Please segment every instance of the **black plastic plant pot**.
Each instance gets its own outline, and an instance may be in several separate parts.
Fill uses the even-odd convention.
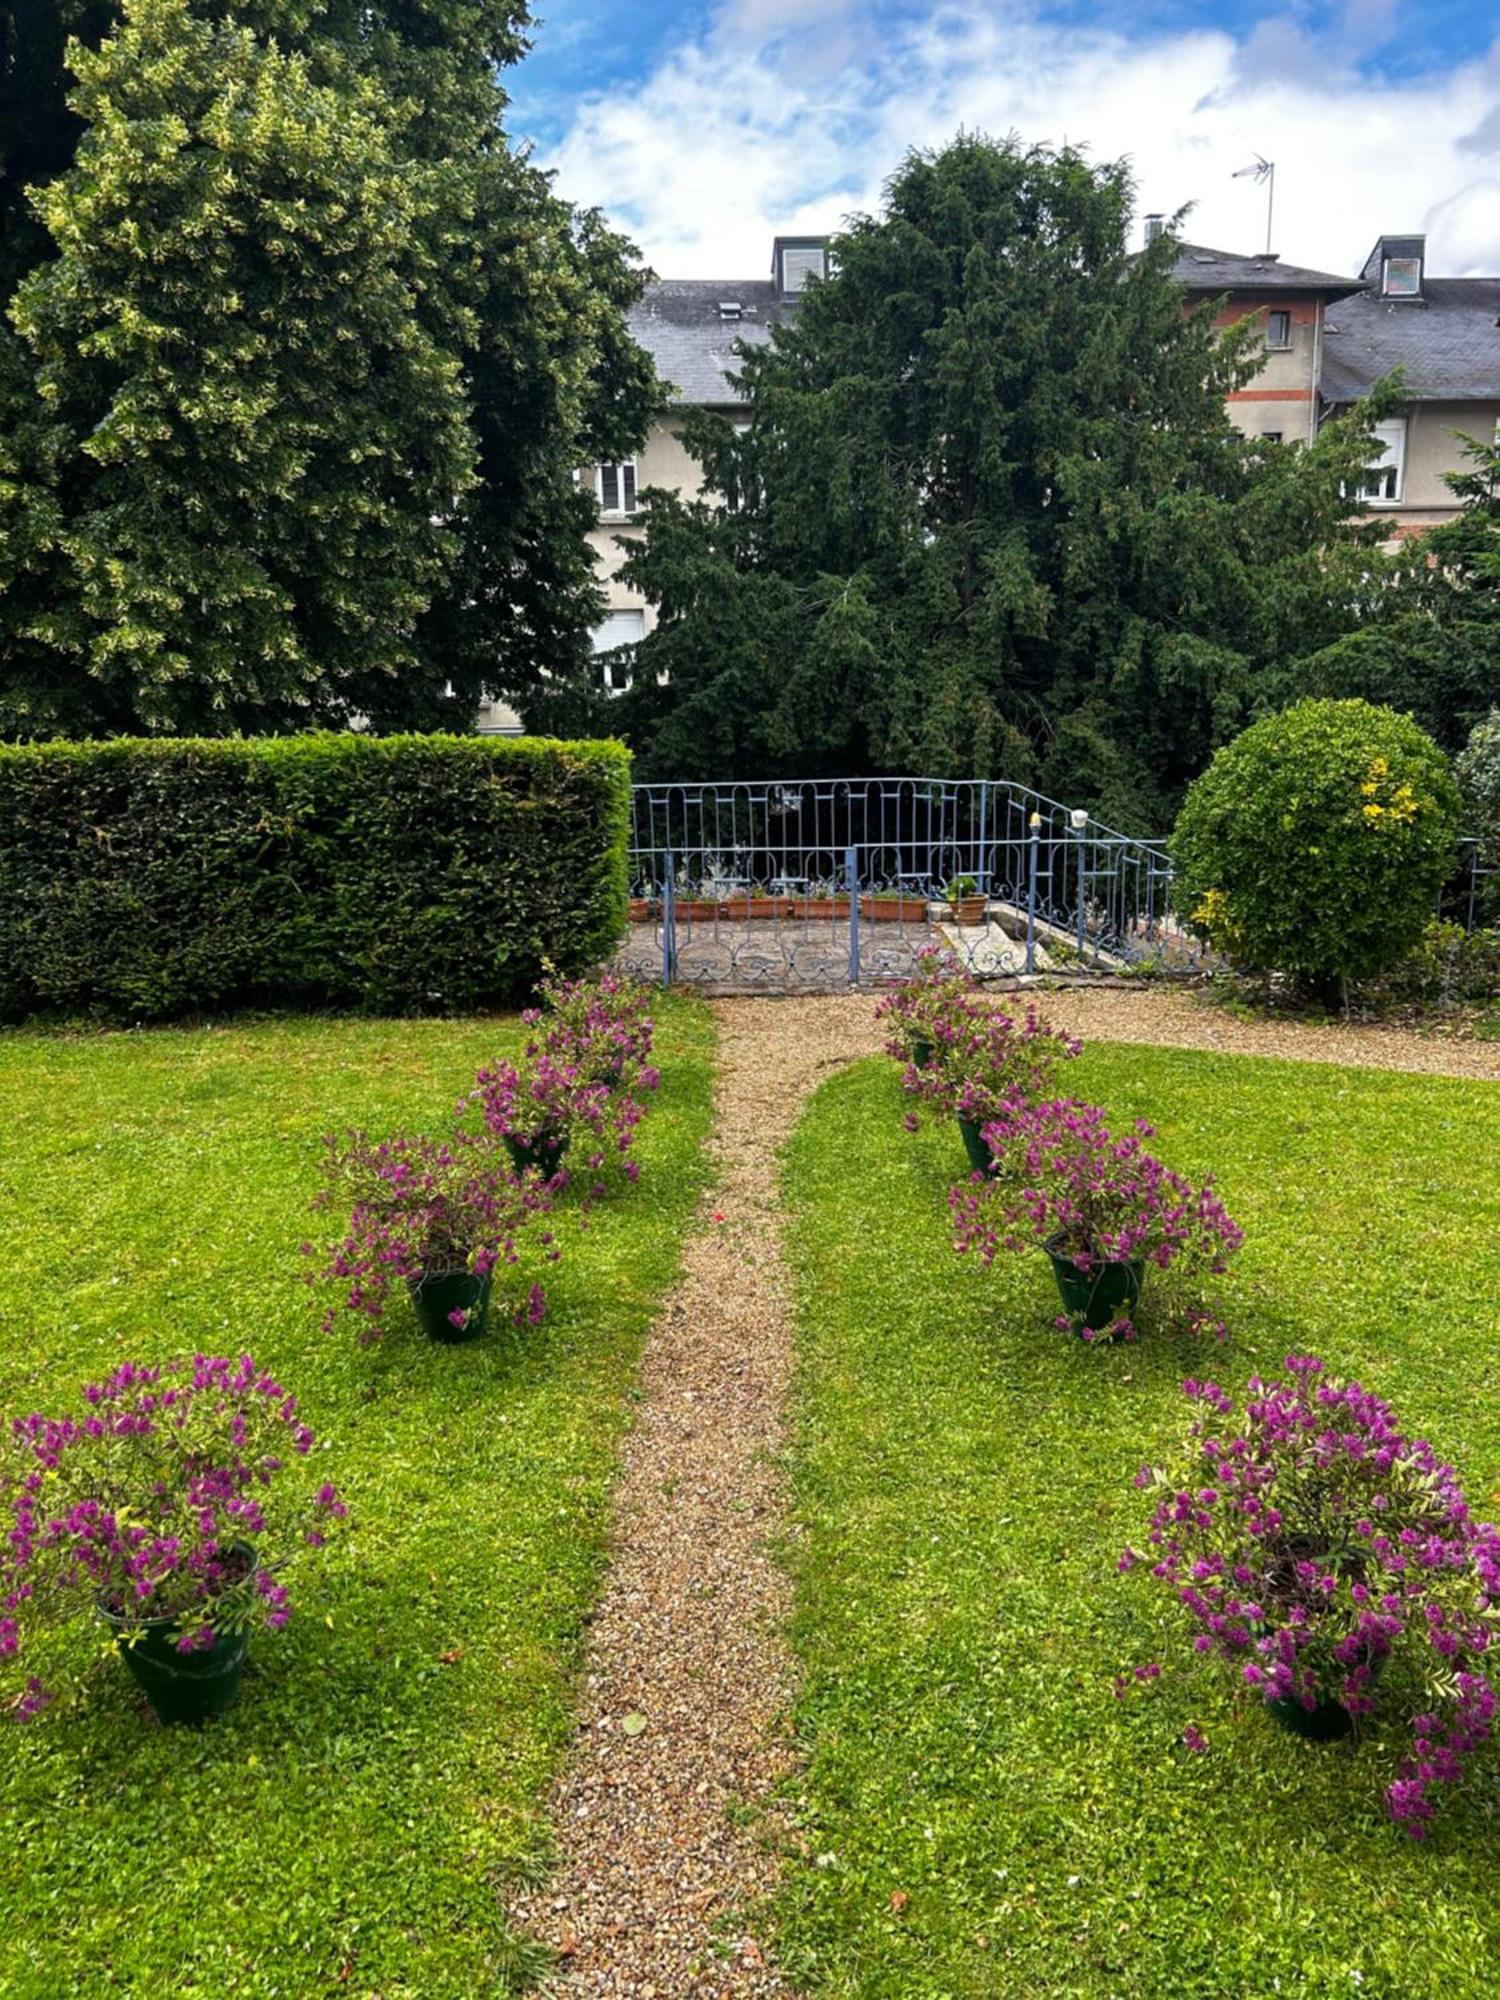
[[[1145,1265],[1143,1261],[1095,1263],[1088,1271],[1081,1271],[1070,1257],[1048,1250],[1063,1307],[1077,1329],[1098,1332],[1109,1326],[1122,1312],[1129,1313],[1138,1302],[1144,1281]]]
[[[926,1069],[931,1064],[934,1054],[934,1045],[930,1040],[918,1039],[912,1043],[912,1061],[918,1069]]]
[[[231,1707],[238,1698],[249,1642],[249,1631],[216,1634],[212,1646],[182,1654],[175,1646],[181,1623],[170,1618],[147,1621],[135,1643],[126,1644],[124,1635],[133,1622],[101,1604],[100,1613],[115,1634],[116,1646],[129,1672],[162,1724],[201,1724]]]
[[[408,1281],[415,1312],[423,1331],[434,1341],[451,1344],[480,1338],[486,1331],[492,1286],[492,1275],[479,1275],[467,1269],[429,1274]],[[452,1315],[460,1312],[466,1315],[462,1324],[455,1324]]]
[[[994,1158],[982,1135],[981,1123],[959,1116],[957,1121],[970,1164],[971,1171],[977,1171],[990,1178],[996,1170]]]
[[[1296,1695],[1266,1700],[1266,1708],[1277,1723],[1292,1733],[1311,1741],[1328,1742],[1344,1739],[1353,1731],[1353,1718],[1342,1702],[1331,1698],[1322,1699],[1311,1709],[1306,1708]]]
[[[518,1174],[532,1167],[539,1169],[544,1179],[550,1180],[557,1172],[568,1148],[570,1134],[543,1132],[528,1140],[515,1134],[504,1134],[504,1144]]]
[[[1312,1741],[1327,1742],[1342,1740],[1354,1730],[1354,1717],[1342,1702],[1334,1697],[1322,1697],[1311,1710],[1306,1708],[1297,1696],[1267,1698],[1265,1705],[1275,1721],[1290,1732]],[[1367,1687],[1372,1688],[1384,1672],[1388,1656],[1378,1654],[1367,1658],[1369,1673]]]

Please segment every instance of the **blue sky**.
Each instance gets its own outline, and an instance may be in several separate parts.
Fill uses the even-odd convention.
[[[1276,9],[1248,0],[1146,0],[1121,8],[1106,8],[1090,0],[1067,0],[1036,10],[1044,18],[1065,25],[1096,22],[1154,37],[1215,28],[1247,41],[1259,23],[1277,17],[1297,22],[1311,36],[1324,41],[1340,37],[1351,14],[1366,25],[1358,64],[1369,75],[1399,78],[1481,56],[1500,33],[1500,13],[1478,0],[1407,0],[1407,4],[1351,9],[1328,0]],[[699,33],[716,10],[687,0],[537,0],[539,26],[535,53],[511,81],[520,125],[540,140],[559,140],[573,105],[584,92],[615,90],[646,78],[668,50]],[[882,0],[867,11],[879,24],[935,10],[903,0]]]
[[[1196,204],[1189,235],[1223,247],[1253,249],[1264,244],[1264,197],[1233,172],[1259,153],[1277,160],[1277,249],[1287,259],[1339,271],[1355,268],[1379,230],[1427,230],[1432,269],[1500,271],[1500,0],[1118,0],[829,0],[537,0],[536,50],[510,77],[512,132],[531,139],[569,197],[603,206],[664,274],[730,276],[758,272],[776,229],[820,229],[878,203],[880,186],[908,146],[938,144],[960,126],[1089,144],[1098,157],[1132,157],[1143,211]]]

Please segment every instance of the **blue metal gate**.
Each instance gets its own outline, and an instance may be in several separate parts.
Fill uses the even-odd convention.
[[[870,779],[643,785],[634,788],[630,858],[632,923],[620,960],[638,975],[688,981],[717,990],[782,990],[874,982],[903,976],[924,944],[944,943],[980,978],[1010,978],[1052,971],[1116,972],[1149,963],[1168,974],[1192,970],[1202,950],[1171,910],[1170,871],[1163,842],[1125,835],[1019,785],[998,780]]]

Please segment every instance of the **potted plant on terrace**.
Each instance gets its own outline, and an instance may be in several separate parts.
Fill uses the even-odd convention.
[[[927,899],[918,893],[896,889],[883,889],[863,894],[858,901],[861,921],[880,923],[925,923],[927,915]]]
[[[808,895],[793,897],[792,902],[792,913],[797,919],[827,921],[847,921],[851,908],[851,897],[846,893],[840,893],[834,885],[829,883],[816,883]]]
[[[988,896],[980,891],[978,880],[972,875],[965,874],[956,877],[949,882],[945,891],[953,921],[961,926],[978,926],[986,923],[988,909]]]
[[[30,1669],[41,1648],[54,1669],[67,1657],[65,1630],[92,1616],[104,1620],[127,1667],[161,1722],[201,1721],[227,1708],[238,1694],[251,1632],[256,1623],[277,1630],[289,1619],[288,1571],[346,1510],[335,1488],[298,1472],[315,1445],[292,1396],[247,1354],[236,1359],[202,1356],[153,1367],[127,1363],[83,1391],[79,1411],[63,1418],[34,1414],[13,1420],[0,1448],[0,1672],[16,1683],[1,1705],[21,1720],[37,1715],[54,1700],[55,1689]]]
[[[1379,1706],[1406,1705],[1413,1738],[1385,1794],[1390,1814],[1419,1839],[1434,1811],[1433,1789],[1459,1780],[1466,1760],[1492,1732],[1500,1655],[1500,1529],[1473,1519],[1455,1472],[1423,1440],[1404,1436],[1390,1406],[1360,1385],[1331,1378],[1315,1356],[1286,1357],[1284,1379],[1252,1379],[1242,1418],[1234,1421],[1232,1398],[1214,1383],[1187,1382],[1184,1392],[1201,1406],[1183,1463],[1171,1473],[1144,1467],[1135,1482],[1156,1496],[1144,1557],[1126,1549],[1121,1569],[1143,1560],[1186,1612],[1196,1652],[1219,1660],[1285,1726],[1318,1741],[1346,1735]],[[1400,1661],[1401,1674],[1382,1675],[1388,1661]]]
[[[990,1180],[973,1179],[950,1193],[957,1251],[976,1250],[988,1266],[999,1249],[1041,1248],[1049,1256],[1069,1324],[1087,1340],[1108,1332],[1130,1338],[1135,1331],[1130,1318],[1149,1268],[1221,1271],[1244,1238],[1207,1178],[1196,1188],[1143,1149],[1142,1141],[1154,1132],[1143,1120],[1119,1139],[1109,1134],[1102,1109],[1073,1100],[1059,1099],[1028,1104],[1012,1103],[982,1129],[994,1163]]]
[[[325,1184],[313,1204],[320,1209],[347,1202],[349,1218],[341,1236],[324,1249],[321,1276],[342,1289],[342,1307],[368,1321],[365,1339],[375,1339],[382,1327],[393,1285],[405,1284],[425,1333],[439,1342],[478,1338],[486,1329],[496,1271],[518,1265],[526,1236],[550,1213],[557,1182],[514,1171],[487,1135],[455,1131],[445,1142],[403,1133],[378,1142],[359,1131],[325,1141]],[[545,1312],[545,1294],[535,1282],[513,1315],[517,1323],[539,1324]],[[550,1231],[538,1230],[539,1248],[550,1262],[559,1255]],[[324,1327],[332,1328],[341,1306],[329,1308]]]

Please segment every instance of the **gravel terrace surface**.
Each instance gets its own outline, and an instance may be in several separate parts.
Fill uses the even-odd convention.
[[[745,1923],[742,1906],[770,1886],[774,1861],[752,1818],[788,1765],[793,1663],[782,1634],[790,1608],[789,1584],[766,1548],[784,1524],[784,1495],[778,1460],[793,1351],[790,1299],[781,1254],[776,1157],[807,1095],[830,1069],[879,1049],[872,993],[717,1002],[720,1041],[714,1149],[720,1176],[684,1249],[684,1270],[643,1354],[640,1415],[623,1451],[611,1566],[591,1632],[577,1748],[552,1801],[562,1863],[551,1882],[514,1905],[513,1916],[560,1952],[547,1991],[560,1996],[629,1995],[651,2000],[788,1993]]]
[[[1500,1043],[1424,1034],[1379,1024],[1242,1019],[1214,1005],[1210,997],[1187,989],[1121,986],[1040,990],[1035,996],[1040,1012],[1082,1038],[1181,1047],[1500,1081]]]

